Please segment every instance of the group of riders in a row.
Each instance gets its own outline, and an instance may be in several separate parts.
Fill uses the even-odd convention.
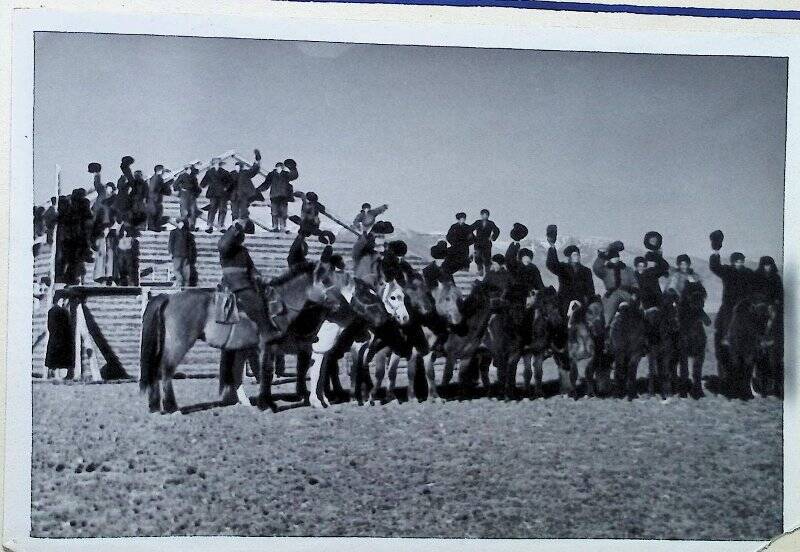
[[[518,222],[510,231],[511,242],[504,254],[491,254],[492,244],[501,234],[485,208],[481,213],[481,219],[470,225],[464,213],[458,213],[445,241],[440,241],[430,248],[431,261],[419,274],[405,258],[408,248],[404,241],[389,239],[394,230],[391,222],[374,220],[386,207],[374,211],[366,204],[356,222],[359,235],[352,251],[352,271],[355,282],[354,295],[382,294],[389,282],[404,287],[415,281],[422,281],[430,291],[441,285],[455,286],[453,275],[460,270],[468,270],[472,259],[477,263],[482,278],[474,284],[490,295],[493,312],[503,314],[522,348],[531,337],[533,296],[545,289],[539,269],[534,263],[534,252],[520,243],[528,237],[528,229]],[[632,267],[622,260],[620,254],[625,249],[622,241],[615,241],[600,250],[590,268],[582,263],[581,250],[575,245],[566,246],[561,260],[556,248],[557,228],[551,224],[546,231],[548,245],[546,268],[558,278],[557,302],[565,330],[574,310],[596,303],[600,305],[606,333],[610,330],[623,305],[636,304],[642,311],[657,312],[669,301],[677,302],[690,282],[693,289],[702,288],[701,278],[692,268],[691,258],[684,253],[677,257],[677,266],[672,269],[661,253],[662,237],[658,232],[649,232],[643,237],[647,253],[634,259]],[[756,270],[747,268],[743,254],[736,252],[730,255],[730,264],[723,264],[719,258],[724,236],[720,230],[710,234],[712,253],[709,260],[710,270],[723,281],[722,303],[715,321],[715,351],[721,376],[730,365],[728,331],[735,316],[736,306],[745,299],[759,297],[777,313],[778,326],[782,318],[783,289],[775,261],[770,257],[762,257]],[[269,307],[260,294],[263,281],[244,244],[244,221],[236,221],[218,241],[224,286],[237,295],[238,303],[251,319],[266,327],[271,323]],[[311,213],[310,224],[301,225],[288,257],[289,273],[308,267],[306,238],[316,234],[322,243],[331,244],[335,239],[332,234],[319,231],[317,213]],[[692,392],[695,397],[702,396],[701,374],[695,372]],[[344,258],[330,254],[330,262],[339,272],[345,269]],[[699,320],[708,327],[713,322],[700,307]],[[601,281],[605,289],[601,296],[596,292],[593,275]],[[474,247],[474,256],[470,255],[469,247]],[[609,349],[607,342],[599,348]]]

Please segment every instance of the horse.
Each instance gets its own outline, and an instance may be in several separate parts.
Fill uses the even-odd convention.
[[[599,394],[607,394],[610,389],[610,364],[607,360],[604,349],[606,329],[602,303],[599,296],[595,296],[585,306],[576,300],[570,302],[567,312],[568,360],[570,364],[570,368],[575,374],[579,373],[578,362],[587,360],[584,372],[584,378],[587,396],[593,397]]]
[[[621,398],[627,395],[628,400],[632,400],[637,397],[637,374],[639,362],[647,353],[646,327],[644,312],[640,305],[638,296],[634,293],[630,300],[620,304],[608,330],[608,348],[614,359],[614,372],[617,388],[617,396]]]
[[[759,347],[751,386],[753,391],[763,397],[771,394],[781,398],[783,393],[782,332],[781,310],[779,305],[773,303],[768,305],[768,318]]]
[[[689,377],[689,360],[692,359],[692,380],[691,397],[698,399],[704,396],[702,381],[702,369],[705,357],[707,342],[707,336],[705,328],[704,304],[708,294],[701,282],[687,282],[683,289],[677,306],[679,327],[678,336],[677,356],[680,369],[679,376],[679,391],[682,398],[687,396],[685,383]]]
[[[202,339],[212,346],[237,355],[248,355],[253,347],[257,345],[260,382],[259,395],[256,403],[259,408],[276,408],[269,391],[271,373],[264,366],[270,360],[269,346],[285,336],[286,330],[276,327],[260,328],[241,310],[237,324],[222,324],[217,322],[218,309],[215,304],[215,290],[190,289],[171,294],[157,295],[149,301],[143,314],[140,353],[140,392],[148,392],[148,404],[151,412],[173,413],[178,410],[172,383],[175,370],[196,341]],[[286,328],[311,304],[335,306],[332,302],[338,302],[331,292],[335,284],[331,278],[333,269],[328,261],[330,256],[323,253],[321,259],[304,270],[272,282],[267,288],[276,292],[285,308],[283,315]],[[241,371],[233,375],[226,373],[233,363],[227,359],[220,362],[220,390],[223,404],[236,404],[238,400],[237,390],[241,384]],[[238,366],[244,364],[244,359],[232,362]]]
[[[753,398],[751,382],[759,357],[763,355],[762,348],[769,340],[767,333],[770,327],[770,319],[774,319],[774,314],[770,313],[770,304],[763,295],[755,295],[741,300],[734,307],[733,314],[727,335],[727,343],[723,343],[729,350],[730,355],[729,392],[732,397],[747,400]]]
[[[534,398],[543,397],[542,381],[543,371],[542,366],[545,359],[552,355],[558,367],[560,379],[560,393],[574,395],[578,376],[577,365],[573,366],[568,360],[567,349],[567,333],[556,290],[552,285],[535,292],[531,306],[532,316],[530,320],[530,339],[522,348],[511,355],[509,361],[509,370],[506,381],[515,387],[516,375],[516,363],[521,353],[524,368],[523,375],[525,395],[530,396],[532,374],[535,382]]]
[[[646,325],[645,332],[647,344],[648,374],[648,396],[653,397],[656,393],[656,388],[660,392],[661,398],[665,400],[673,394],[672,383],[675,361],[675,353],[678,341],[679,329],[678,312],[676,304],[678,297],[674,291],[669,290],[662,297],[661,305],[645,309],[644,316]]]

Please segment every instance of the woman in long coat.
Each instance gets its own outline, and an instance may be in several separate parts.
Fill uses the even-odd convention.
[[[52,377],[54,369],[71,369],[74,365],[74,354],[73,331],[69,311],[66,307],[66,299],[61,299],[48,310],[47,328],[48,332],[48,339],[46,347],[45,364],[48,371],[48,377]]]

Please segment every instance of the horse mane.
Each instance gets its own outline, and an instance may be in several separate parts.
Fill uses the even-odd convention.
[[[269,280],[267,284],[272,287],[279,286],[293,280],[298,276],[312,274],[317,264],[309,261],[305,262],[285,271],[281,274]]]

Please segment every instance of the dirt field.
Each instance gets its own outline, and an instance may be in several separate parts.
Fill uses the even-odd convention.
[[[702,401],[641,399],[631,403],[612,399],[572,400],[563,398],[505,403],[482,399],[464,402],[364,407],[337,405],[323,412],[301,407],[276,414],[257,412],[248,407],[215,408],[186,415],[149,415],[136,384],[100,385],[60,385],[34,384],[32,508],[33,535],[39,537],[158,535],[322,535],[563,538],[766,539],[782,530],[782,402],[773,398],[744,403],[710,395]],[[176,381],[176,392],[181,406],[215,399],[217,380]]]

